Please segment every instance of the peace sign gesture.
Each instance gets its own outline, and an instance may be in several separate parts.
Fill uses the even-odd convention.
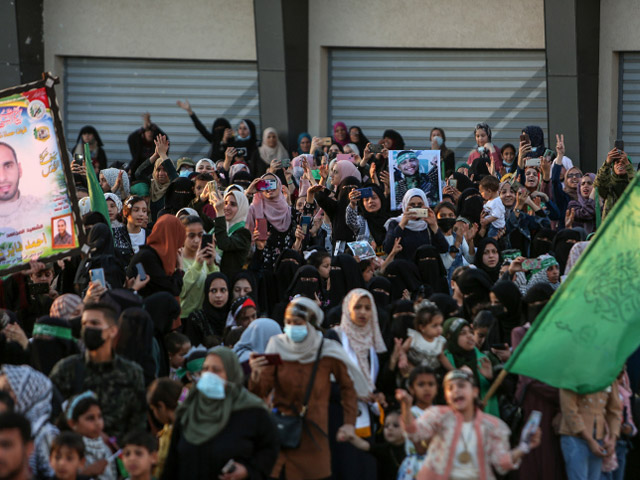
[[[562,159],[565,155],[565,151],[564,136],[563,134],[558,135],[557,133],[556,135],[556,150],[557,156],[555,160],[556,165],[557,164],[562,164]]]

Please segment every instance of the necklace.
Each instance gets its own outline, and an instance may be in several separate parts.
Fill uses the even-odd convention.
[[[457,460],[462,464],[467,464],[471,462],[472,460],[472,456],[468,449],[467,442],[464,436],[464,428],[461,432],[461,437],[463,442],[464,450],[464,451],[460,453],[457,457]],[[473,431],[472,429],[472,433],[473,435]]]

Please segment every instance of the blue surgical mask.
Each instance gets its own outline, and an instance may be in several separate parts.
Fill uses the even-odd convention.
[[[225,380],[213,373],[209,372],[203,372],[195,387],[202,393],[202,394],[211,399],[225,399]]]
[[[180,171],[179,176],[182,177],[188,177],[192,172],[186,169],[184,169]]]
[[[306,325],[285,325],[284,332],[293,342],[298,343],[304,341],[308,334],[308,330]]]
[[[434,139],[436,142],[438,146],[442,146],[442,145],[444,141],[442,137],[440,136],[435,136]]]
[[[485,149],[485,147],[483,146],[479,146],[477,149],[478,152],[480,153],[484,153]]]

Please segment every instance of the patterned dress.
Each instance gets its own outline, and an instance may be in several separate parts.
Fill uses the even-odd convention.
[[[426,454],[418,454],[412,441],[407,436],[405,439],[405,448],[406,456],[399,468],[398,473],[397,480],[414,480],[423,464]],[[422,415],[423,410],[415,405],[411,407],[411,414],[417,419]]]

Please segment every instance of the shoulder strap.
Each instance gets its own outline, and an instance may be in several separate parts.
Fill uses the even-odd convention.
[[[314,363],[311,375],[306,391],[301,412],[300,411],[300,416],[302,417],[306,416],[307,406],[313,386],[319,363],[321,356],[322,349],[324,340],[323,336],[318,350],[315,362]]]

